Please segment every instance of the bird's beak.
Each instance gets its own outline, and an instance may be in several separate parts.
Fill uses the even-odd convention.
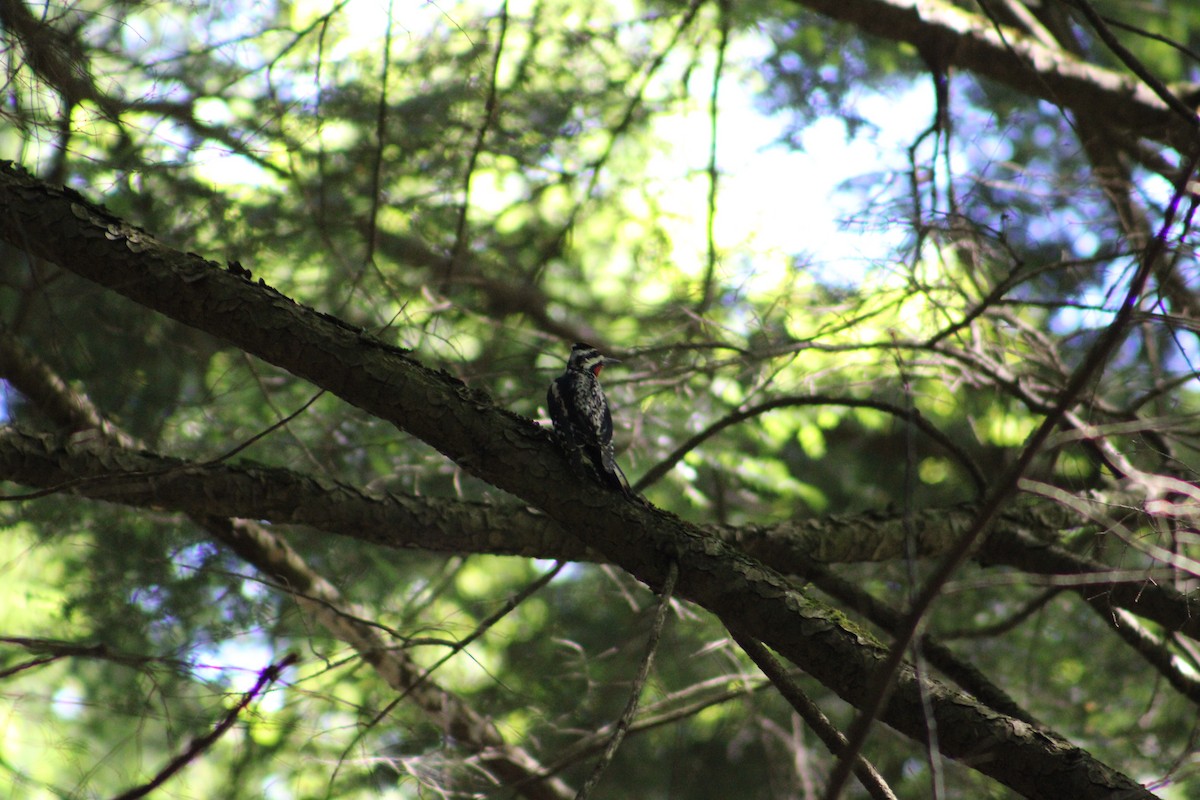
[[[621,360],[603,356],[600,361],[593,366],[591,371],[593,375],[598,376],[604,368],[611,364],[621,363]]]

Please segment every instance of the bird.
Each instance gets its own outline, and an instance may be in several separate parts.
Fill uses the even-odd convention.
[[[630,493],[629,484],[615,459],[612,441],[613,427],[609,405],[598,378],[604,367],[621,361],[602,355],[598,349],[586,343],[573,344],[565,371],[551,383],[547,395],[547,404],[554,429],[561,447],[578,470],[593,472],[602,484],[626,494]]]

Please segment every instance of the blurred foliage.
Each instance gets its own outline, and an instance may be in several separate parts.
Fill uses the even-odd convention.
[[[618,455],[631,479],[644,474],[690,437],[731,414],[772,406],[706,439],[645,493],[652,503],[698,523],[763,524],[824,514],[961,503],[1010,462],[1120,302],[1134,244],[1090,170],[1074,116],[1010,87],[956,73],[949,82],[953,136],[924,137],[896,161],[844,165],[843,200],[857,209],[846,236],[896,235],[893,253],[862,268],[716,240],[710,269],[703,214],[709,171],[668,128],[706,142],[708,100],[722,24],[731,32],[722,96],[752,88],[790,147],[818,120],[840,119],[848,136],[869,139],[893,124],[863,103],[933,91],[927,67],[911,48],[885,44],[791,4],[647,5],[557,0],[491,5],[81,3],[25,7],[43,38],[2,28],[6,78],[0,153],[101,202],[173,246],[241,264],[290,297],[358,325],[487,392],[502,406],[545,422],[544,391],[574,339],[590,339],[626,362],[604,376],[618,426]],[[2,507],[0,634],[103,645],[104,651],[17,669],[33,656],[14,642],[0,642],[0,770],[14,798],[109,796],[142,782],[225,713],[268,662],[297,651],[303,662],[242,716],[235,730],[169,784],[174,797],[426,797],[463,780],[480,796],[511,796],[484,785],[457,743],[396,696],[356,653],[321,630],[288,595],[182,517],[55,496]],[[227,345],[5,247],[0,262],[0,324],[113,420],[156,450],[198,460],[237,457],[404,494],[506,502],[420,442]],[[1045,590],[1018,570],[969,569],[927,624],[1049,725],[1139,781],[1174,773],[1180,792],[1197,791],[1190,760],[1195,714],[1075,595],[1062,593],[993,636],[969,632],[1012,619]],[[617,718],[642,652],[654,599],[627,576],[601,566],[573,565],[432,676],[496,722],[505,737],[546,760]],[[711,618],[678,605],[643,702],[661,713],[720,697],[628,738],[597,797],[810,797],[832,760]],[[428,666],[549,566],[483,555],[397,552],[276,525],[303,558]],[[1186,421],[1171,432],[1132,432],[1117,443],[1139,469],[1195,479],[1195,341],[1178,297],[1161,290],[1148,302],[1138,331],[1095,383],[1081,413],[1096,424],[1157,415]],[[1096,8],[1192,50],[1119,29],[1122,41],[1165,83],[1200,80],[1200,7],[1162,1],[1139,6],[1097,1]],[[881,729],[867,753],[901,798],[930,797],[930,768],[921,747]],[[1096,449],[1077,441],[1039,460],[1029,476],[1074,492],[1104,489],[1113,470]],[[844,574],[895,608],[904,605],[923,564],[843,565]],[[1132,193],[1153,226],[1161,220],[1167,184],[1149,159],[1129,166]],[[1082,59],[1120,67],[1075,13],[1050,2],[1034,5],[1070,33]],[[1006,790],[959,765],[944,764],[945,797],[1010,797]],[[48,47],[93,94],[70,97],[32,66]],[[4,409],[14,425],[52,430],[33,400],[8,390]],[[1187,238],[1176,228],[1177,278],[1189,293],[1198,276]],[[803,675],[803,686],[843,728],[851,710]],[[954,452],[899,419],[916,411],[958,448]],[[1136,571],[1149,563],[1136,549],[1114,546],[1113,563]],[[805,185],[763,186],[773,203],[787,204]],[[585,758],[560,775],[578,787],[591,767]]]

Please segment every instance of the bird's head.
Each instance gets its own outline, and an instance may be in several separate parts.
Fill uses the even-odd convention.
[[[609,364],[620,363],[619,360],[603,356],[595,347],[585,343],[575,343],[572,348],[567,367],[568,371],[586,371],[598,376],[603,368]]]

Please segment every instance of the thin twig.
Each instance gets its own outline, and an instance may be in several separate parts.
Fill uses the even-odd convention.
[[[1099,18],[1109,25],[1164,44],[1195,61],[1200,64],[1200,51],[1191,48],[1183,43],[1146,29],[1114,18],[1106,15],[1100,15]]]
[[[173,759],[156,775],[147,783],[129,790],[113,798],[113,800],[132,800],[146,796],[167,781],[177,772],[198,757],[232,727],[241,713],[267,685],[277,680],[282,670],[296,662],[299,658],[294,654],[288,654],[279,663],[270,665],[260,673],[255,685],[244,695],[236,706],[228,712],[208,734],[197,738],[181,753]]]
[[[326,389],[319,389],[316,393],[295,411],[281,419],[222,454],[208,461],[202,462],[202,466],[214,466],[228,460],[239,453],[247,449],[257,442],[289,424],[293,420],[301,415],[326,393]]]
[[[718,260],[715,236],[716,211],[719,181],[718,154],[719,85],[723,75],[729,35],[729,0],[718,0],[719,36],[717,47],[717,60],[713,73],[713,83],[709,100],[710,139],[709,146],[707,211],[706,216],[707,264],[698,312],[702,315],[707,312],[714,299],[712,288]]]
[[[598,156],[587,163],[583,171],[590,175],[588,183],[579,200],[572,207],[555,237],[542,248],[541,264],[536,269],[541,270],[554,252],[560,250],[574,228],[584,206],[592,197],[601,179],[605,167],[615,151],[617,143],[637,119],[637,113],[645,101],[645,95],[657,71],[676,50],[677,44],[702,7],[704,0],[690,0],[688,8],[683,11],[681,18],[671,37],[643,70],[638,85],[625,106],[620,120],[609,130],[605,149]],[[632,76],[626,83],[633,83]]]
[[[730,635],[755,663],[808,726],[813,730],[834,756],[840,755],[847,741],[844,736],[805,693],[764,645],[754,638],[739,632],[734,628],[729,628]],[[870,795],[878,800],[895,800],[895,796],[886,782],[870,762],[860,755],[855,757],[854,772]]]
[[[394,6],[390,1],[387,7],[386,25],[384,33],[383,52],[380,76],[380,92],[376,108],[375,132],[377,148],[371,174],[371,205],[369,216],[365,261],[368,265],[374,263],[377,240],[376,232],[381,205],[381,192],[384,157],[386,146],[389,103],[389,80],[392,61],[391,55]]]
[[[483,118],[476,133],[476,137],[469,155],[463,178],[463,196],[457,221],[454,245],[442,279],[442,287],[448,287],[451,282],[453,273],[466,250],[468,218],[473,178],[487,137],[497,113],[499,67],[504,49],[509,20],[508,11],[508,1],[504,0],[499,11],[499,30],[492,62],[487,96],[485,100]]]
[[[1200,126],[1200,119],[1194,109],[1190,109],[1153,74],[1142,64],[1140,60],[1119,41],[1109,28],[1104,19],[1087,0],[1073,0],[1073,4],[1082,12],[1105,45],[1172,110],[1195,129]]]
[[[1065,587],[1052,586],[1025,603],[1018,611],[1003,619],[991,624],[941,631],[937,637],[944,642],[959,639],[979,639],[996,637],[1011,631],[1039,611],[1049,602],[1066,591]],[[1010,716],[1018,716],[1006,710]]]
[[[449,647],[448,652],[421,673],[365,725],[361,729],[344,750],[338,769],[334,769],[334,777],[349,753],[366,734],[390,714],[394,709],[427,680],[437,669],[480,637],[532,595],[548,584],[563,569],[567,562],[559,561],[551,569],[510,598],[498,609],[477,625],[469,635]]]
[[[675,708],[670,707],[673,698],[669,697],[644,707],[642,717],[629,726],[629,734],[644,733],[692,717],[709,708],[773,688],[771,683],[765,680],[752,686],[745,680],[738,681],[737,676],[721,676],[702,682],[699,686],[719,683],[726,686],[741,682],[742,687],[734,689],[726,688],[718,694],[704,697]],[[522,779],[528,781],[549,777],[558,774],[586,758],[603,750],[614,726],[607,725],[573,744],[540,774]],[[690,690],[686,689],[675,694],[675,697],[685,694]],[[512,787],[519,788],[520,782]]]
[[[665,475],[689,452],[705,441],[726,428],[767,412],[782,408],[821,405],[837,405],[854,408],[869,408],[893,415],[910,423],[949,452],[967,472],[975,486],[977,493],[981,495],[987,486],[987,481],[978,465],[953,441],[917,411],[912,411],[888,402],[872,399],[822,395],[782,397],[734,412],[718,420],[684,442],[635,482],[632,489],[635,493],[639,493]]]
[[[577,794],[574,800],[586,800],[611,762],[631,724],[638,707],[640,696],[648,677],[653,658],[658,646],[678,576],[678,565],[672,559],[661,592],[660,601],[647,644],[646,652],[632,686],[629,699],[600,758],[595,765],[592,772]]]

